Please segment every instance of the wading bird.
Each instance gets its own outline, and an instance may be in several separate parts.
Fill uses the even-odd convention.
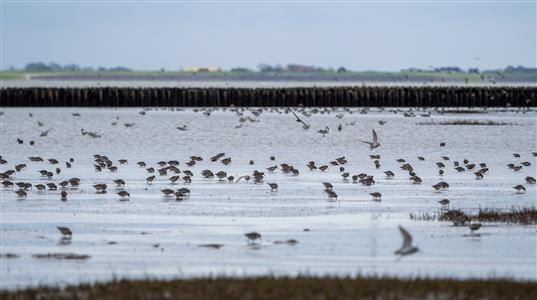
[[[243,234],[247,237],[249,243],[251,242],[255,243],[256,240],[261,238],[262,237],[260,233],[256,232],[249,232],[251,233],[247,233]]]
[[[278,184],[274,183],[268,183],[269,187],[270,185],[271,191],[272,192],[277,191],[278,189]]]
[[[322,134],[323,136],[323,137],[327,134],[329,133],[329,127],[325,127],[325,129],[321,129],[317,131],[317,132]]]
[[[57,228],[60,232],[61,233],[63,238],[71,238],[72,234],[72,232],[68,227],[58,226]]]

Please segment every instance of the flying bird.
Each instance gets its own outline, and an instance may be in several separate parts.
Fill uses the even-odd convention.
[[[378,138],[376,133],[374,129],[372,131],[373,140],[372,142],[360,140],[360,142],[362,142],[370,145],[370,149],[374,149],[380,146],[380,143],[378,142]]]
[[[401,248],[396,251],[395,252],[396,255],[400,255],[399,259],[407,255],[411,255],[419,251],[419,248],[417,247],[412,246],[412,237],[408,232],[408,231],[401,226],[399,226],[399,229],[401,234],[403,238],[403,244]]]
[[[51,127],[50,129],[43,131],[40,133],[40,137],[44,137],[47,136],[52,129]]]
[[[310,127],[310,125],[306,123],[298,117],[294,111],[292,111],[292,112],[295,117],[297,122],[302,123],[304,129],[309,129]]]

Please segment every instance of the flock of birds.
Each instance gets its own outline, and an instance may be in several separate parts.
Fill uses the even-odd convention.
[[[282,163],[255,170],[250,174],[245,174],[236,178],[224,171],[213,171],[209,169],[198,171],[193,170],[199,162],[205,160],[200,156],[192,155],[184,164],[185,168],[179,168],[179,160],[160,161],[151,166],[145,161],[136,162],[137,166],[144,169],[147,174],[145,181],[147,185],[152,185],[158,177],[169,176],[169,187],[161,190],[163,197],[174,197],[176,201],[181,201],[190,196],[190,189],[184,186],[179,188],[174,187],[181,181],[186,185],[192,183],[193,177],[200,176],[206,179],[216,178],[220,181],[237,184],[241,181],[263,184],[267,175],[278,170],[285,174],[296,176],[300,175],[299,169],[290,164]],[[55,182],[54,177],[62,172],[60,160],[53,158],[44,159],[39,156],[30,156],[27,161],[19,162],[13,165],[13,169],[9,169],[0,173],[3,189],[17,188],[14,192],[20,200],[28,197],[29,192],[34,190],[38,193],[44,193],[48,191],[59,191],[60,201],[67,201],[70,191],[78,189],[83,179],[74,177],[69,179]],[[375,176],[366,173],[350,174],[347,169],[347,160],[344,155],[324,164],[319,164],[314,161],[309,161],[306,165],[309,171],[315,171],[326,172],[330,167],[339,170],[343,181],[357,183],[367,186],[373,186],[375,182]],[[448,156],[442,156],[440,161],[435,163],[439,176],[443,175],[450,162],[456,172],[472,171],[477,180],[483,179],[490,169],[484,162],[470,162],[467,158],[460,161],[452,161]],[[51,166],[38,171],[40,175],[49,182],[33,184],[28,182],[14,180],[18,173],[26,169],[28,163],[44,163],[45,161]],[[96,172],[108,171],[114,173],[119,173],[121,165],[125,165],[130,162],[126,159],[111,160],[107,155],[95,154],[93,158],[93,167]],[[110,182],[96,183],[92,185],[98,195],[108,192],[110,186],[115,186],[120,201],[130,201],[131,194],[125,189],[126,181],[120,177]],[[412,237],[406,229],[399,225],[399,230],[403,240],[403,246],[394,253],[401,256],[413,254],[420,250],[412,244]],[[403,158],[396,159],[401,170],[408,173],[408,177],[412,184],[422,184],[422,181],[412,165]],[[338,196],[331,182],[321,182],[329,201],[337,201]],[[230,165],[233,159],[222,152],[209,158],[211,162],[226,165]],[[371,141],[359,140],[372,150],[381,146],[377,133],[373,128]],[[468,226],[472,234],[480,228],[482,224],[476,223],[467,224],[469,220],[455,220],[454,224]],[[518,172],[524,167],[532,166],[530,162],[525,161],[518,163],[511,163],[506,166],[514,172]],[[244,234],[248,241],[254,243],[262,237],[257,231]],[[443,180],[431,186],[435,190],[441,191],[449,188],[449,184]],[[376,169],[381,169],[381,157],[377,154],[371,154],[370,157]],[[289,110],[304,130],[308,130],[311,126],[305,122],[293,111]],[[72,231],[66,227],[57,228],[66,239],[72,237]],[[274,182],[266,182],[271,193],[278,192],[278,184]],[[370,192],[373,201],[381,201],[382,194],[378,192]],[[522,183],[513,187],[517,193],[523,193],[527,190]],[[65,168],[71,168],[75,163],[74,158],[63,161]],[[99,133],[82,130],[82,135],[88,135],[95,138],[100,137]],[[528,175],[525,179],[527,184],[535,184],[537,179]],[[396,175],[391,169],[383,172],[386,178],[391,178]],[[450,202],[447,198],[439,201],[443,208],[448,207]],[[324,136],[329,133],[329,127],[317,131]],[[0,166],[9,163],[0,155]],[[187,130],[187,125],[177,127],[178,130]],[[124,123],[125,127],[132,127],[135,123]],[[42,132],[41,136],[46,136],[52,129]],[[24,144],[23,139],[17,138],[17,144]],[[520,153],[513,153],[514,158],[521,158]],[[424,157],[419,156],[418,161],[426,161]],[[211,110],[205,110],[204,114],[210,115]],[[255,165],[254,160],[250,160],[248,165]],[[271,156],[269,161],[276,161],[275,157]],[[533,157],[537,157],[537,152],[532,152]],[[447,144],[442,142],[439,147],[443,147]],[[73,116],[81,116],[77,112]]]

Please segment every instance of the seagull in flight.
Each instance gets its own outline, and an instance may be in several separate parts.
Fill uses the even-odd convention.
[[[370,149],[374,149],[380,146],[380,143],[378,141],[377,135],[374,129],[372,131],[373,140],[372,142],[360,140],[360,142],[362,142],[370,145]]]
[[[52,128],[49,129],[41,132],[40,137],[44,137],[47,136],[52,129]]]
[[[396,255],[400,255],[399,259],[407,255],[411,255],[419,251],[419,248],[417,247],[412,246],[412,237],[408,232],[408,231],[401,226],[399,224],[399,230],[403,238],[403,244],[400,249],[398,249],[395,253]]]
[[[302,123],[304,129],[309,129],[310,127],[310,125],[306,123],[298,117],[294,111],[292,111],[292,112],[295,117],[297,122]]]

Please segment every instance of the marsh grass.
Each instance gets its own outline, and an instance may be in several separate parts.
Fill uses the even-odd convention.
[[[428,221],[433,221],[437,220],[442,221],[455,221],[465,216],[469,221],[488,222],[494,222],[518,224],[529,225],[537,225],[537,209],[534,205],[530,207],[512,207],[509,209],[479,208],[478,213],[467,212],[457,209],[443,211],[430,213],[426,212],[422,213],[411,213],[409,217],[413,220]]]
[[[473,280],[439,279],[418,278],[412,279],[401,279],[381,277],[336,278],[332,277],[299,277],[295,278],[253,277],[249,278],[203,278],[179,280],[123,280],[89,285],[69,286],[63,289],[43,287],[0,293],[1,299],[152,299],[270,299],[457,299],[537,299],[537,287],[534,282],[521,282],[505,279]]]
[[[436,121],[433,120],[425,122],[419,122],[415,124],[420,125],[439,125],[443,126],[452,125],[458,125],[491,126],[517,126],[520,124],[508,122],[500,122],[489,120],[469,120],[463,119],[461,120]]]
[[[66,253],[49,253],[45,254],[35,254],[31,256],[38,259],[49,259],[68,260],[85,260],[91,258],[89,257],[91,256],[82,254]]]

